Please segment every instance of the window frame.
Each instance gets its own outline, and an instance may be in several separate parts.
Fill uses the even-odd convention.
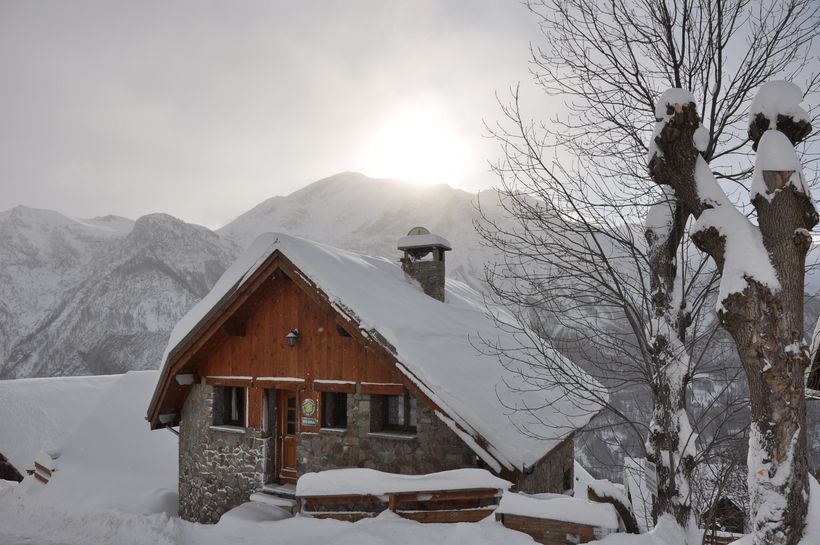
[[[218,427],[247,428],[248,419],[248,393],[246,387],[236,386],[214,386],[214,396],[220,396],[218,407],[221,410],[213,412],[212,425]],[[231,414],[235,395],[240,396],[236,403],[236,407],[239,419],[233,419]]]
[[[321,408],[320,421],[320,429],[333,430],[346,430],[349,424],[348,417],[348,392],[322,391],[320,404]],[[334,409],[334,415],[336,409],[343,407],[344,415],[344,426],[328,424],[328,409]],[[343,402],[340,406],[338,396],[342,396]],[[334,402],[329,402],[328,399],[334,397]]]
[[[411,396],[407,391],[402,395],[384,395],[383,400],[382,429],[379,431],[413,434],[417,434],[417,418],[418,404],[415,397]],[[390,422],[390,398],[397,398],[401,400],[403,412],[403,422],[396,424]],[[416,423],[411,425],[411,417],[415,413],[416,417]]]

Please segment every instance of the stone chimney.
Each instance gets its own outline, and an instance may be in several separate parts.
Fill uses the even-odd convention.
[[[445,287],[445,252],[452,249],[449,242],[444,238],[438,235],[432,234],[425,227],[414,227],[407,235],[399,239],[397,248],[405,253],[401,261],[403,271],[420,283],[425,293],[431,297],[440,301],[444,301]]]

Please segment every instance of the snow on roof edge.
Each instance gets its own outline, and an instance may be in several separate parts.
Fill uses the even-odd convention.
[[[601,408],[580,407],[560,394],[556,399],[553,387],[538,393],[553,399],[548,404],[559,404],[550,416],[555,417],[554,426],[545,429],[543,437],[527,437],[521,431],[527,424],[520,426],[510,420],[514,417],[494,395],[492,401],[468,395],[477,387],[486,389],[487,380],[498,380],[503,370],[497,361],[490,362],[476,354],[465,354],[470,347],[468,337],[476,324],[484,328],[492,327],[476,291],[447,278],[448,303],[444,303],[431,299],[389,259],[365,256],[285,234],[267,233],[260,236],[226,271],[208,295],[178,322],[171,334],[163,359],[161,384],[167,383],[168,365],[172,357],[191,335],[196,334],[207,319],[222,308],[227,300],[277,251],[296,267],[309,282],[323,292],[332,306],[358,324],[360,329],[394,355],[401,364],[398,369],[415,384],[425,386],[422,390],[471,436],[485,439],[488,450],[484,449],[484,456],[489,455],[508,467],[522,469],[538,461],[574,431],[584,426]],[[446,366],[431,364],[428,342],[433,342],[449,356],[458,358],[469,385],[453,384],[453,376]],[[416,314],[423,313],[425,319],[399,323],[384,311],[392,309],[394,292],[398,300],[415,307]],[[444,340],[431,341],[430,336],[441,336],[427,318],[440,322],[446,320]],[[366,279],[362,282],[344,282],[343,273],[354,274]],[[371,294],[372,286],[362,287],[368,281],[378,283],[382,295]],[[158,387],[151,402],[151,410],[159,402],[160,392]],[[403,345],[399,351],[392,343]],[[464,368],[465,360],[471,367]]]

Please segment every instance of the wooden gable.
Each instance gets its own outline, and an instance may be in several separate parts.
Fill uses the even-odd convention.
[[[147,418],[153,429],[178,424],[182,405],[192,384],[180,384],[175,378],[179,376],[202,378],[209,384],[249,387],[249,427],[260,426],[263,388],[296,389],[304,392],[303,397],[315,397],[318,391],[353,391],[357,387],[364,393],[397,393],[406,387],[424,402],[437,409],[435,405],[396,369],[394,357],[383,346],[362,334],[355,323],[332,306],[324,295],[278,250],[240,288],[218,304],[189,336],[169,356],[150,406]],[[286,335],[294,329],[300,330],[299,340],[294,347],[287,346]]]
[[[299,378],[309,382],[316,380],[389,383],[396,383],[396,371],[389,370],[392,364],[382,351],[369,347],[349,331],[350,326],[340,322],[331,308],[317,304],[286,275],[279,273],[254,295],[254,308],[244,320],[244,335],[222,335],[219,343],[198,356],[198,371],[201,376],[249,376],[257,379],[267,377]],[[285,337],[292,329],[299,329],[299,338],[294,347],[289,347]]]

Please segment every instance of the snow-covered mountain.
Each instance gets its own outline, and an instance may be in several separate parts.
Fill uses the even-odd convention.
[[[419,186],[344,172],[316,182],[289,195],[266,200],[216,232],[161,214],[151,214],[134,221],[114,216],[83,220],[73,219],[54,211],[19,207],[0,213],[0,378],[120,373],[132,369],[156,369],[172,326],[211,286],[242,249],[262,232],[281,231],[370,255],[399,256],[395,243],[411,226],[422,225],[450,239],[454,249],[447,256],[447,275],[481,288],[485,263],[493,260],[492,250],[483,246],[473,227],[478,199],[487,215],[500,219],[497,194],[491,190],[475,195],[443,185]],[[820,310],[812,300],[806,308],[810,324]],[[808,287],[820,283],[816,273],[807,278]]]
[[[418,186],[385,179],[373,179],[358,173],[346,172],[318,181],[285,197],[274,197],[263,202],[219,230],[219,234],[245,247],[260,233],[272,231],[283,232],[369,255],[398,256],[396,240],[414,226],[420,225],[448,238],[453,245],[453,251],[447,254],[447,275],[475,286],[479,284],[484,274],[483,267],[490,253],[482,244],[471,222],[479,216],[474,206],[479,198],[482,206],[492,213],[497,207],[497,197],[494,191],[482,191],[479,196],[444,185]]]
[[[86,220],[72,219],[57,212],[19,207],[0,213],[0,378],[118,373],[133,369],[156,369],[171,328],[180,317],[205,294],[238,253],[259,234],[270,231],[282,231],[363,253],[399,257],[394,243],[414,225],[422,225],[449,238],[455,250],[448,254],[448,275],[478,286],[489,251],[481,246],[472,226],[476,196],[447,186],[416,186],[390,180],[372,179],[357,173],[343,173],[314,183],[290,195],[270,198],[216,232],[159,213],[132,220],[111,216]],[[492,210],[497,201],[494,192],[482,192],[481,201]]]
[[[100,258],[132,229],[133,221],[112,216],[90,220],[75,220],[49,210],[39,210],[19,206],[11,210],[0,213],[0,362],[4,362],[16,343],[23,337],[30,335],[64,297],[65,293],[90,275]],[[5,366],[0,364],[0,374]]]
[[[0,375],[5,377],[102,374],[157,367],[169,331],[180,317],[207,292],[235,256],[237,250],[234,244],[205,228],[185,223],[168,215],[155,214],[145,216],[100,243],[93,239],[90,248],[75,247],[78,264],[66,259],[45,259],[39,262],[38,276],[28,276],[24,263],[1,273],[23,287],[29,281],[28,292],[20,293],[11,316],[29,324],[27,329],[19,327],[11,348],[6,350]],[[31,225],[36,225],[36,218],[62,219],[62,225],[74,227],[66,217],[39,210],[28,214]],[[35,248],[38,239],[32,236],[18,241],[24,243],[10,246],[8,250],[17,250],[26,243]],[[40,299],[37,317],[28,316],[30,301]],[[5,254],[0,260],[6,270]]]

